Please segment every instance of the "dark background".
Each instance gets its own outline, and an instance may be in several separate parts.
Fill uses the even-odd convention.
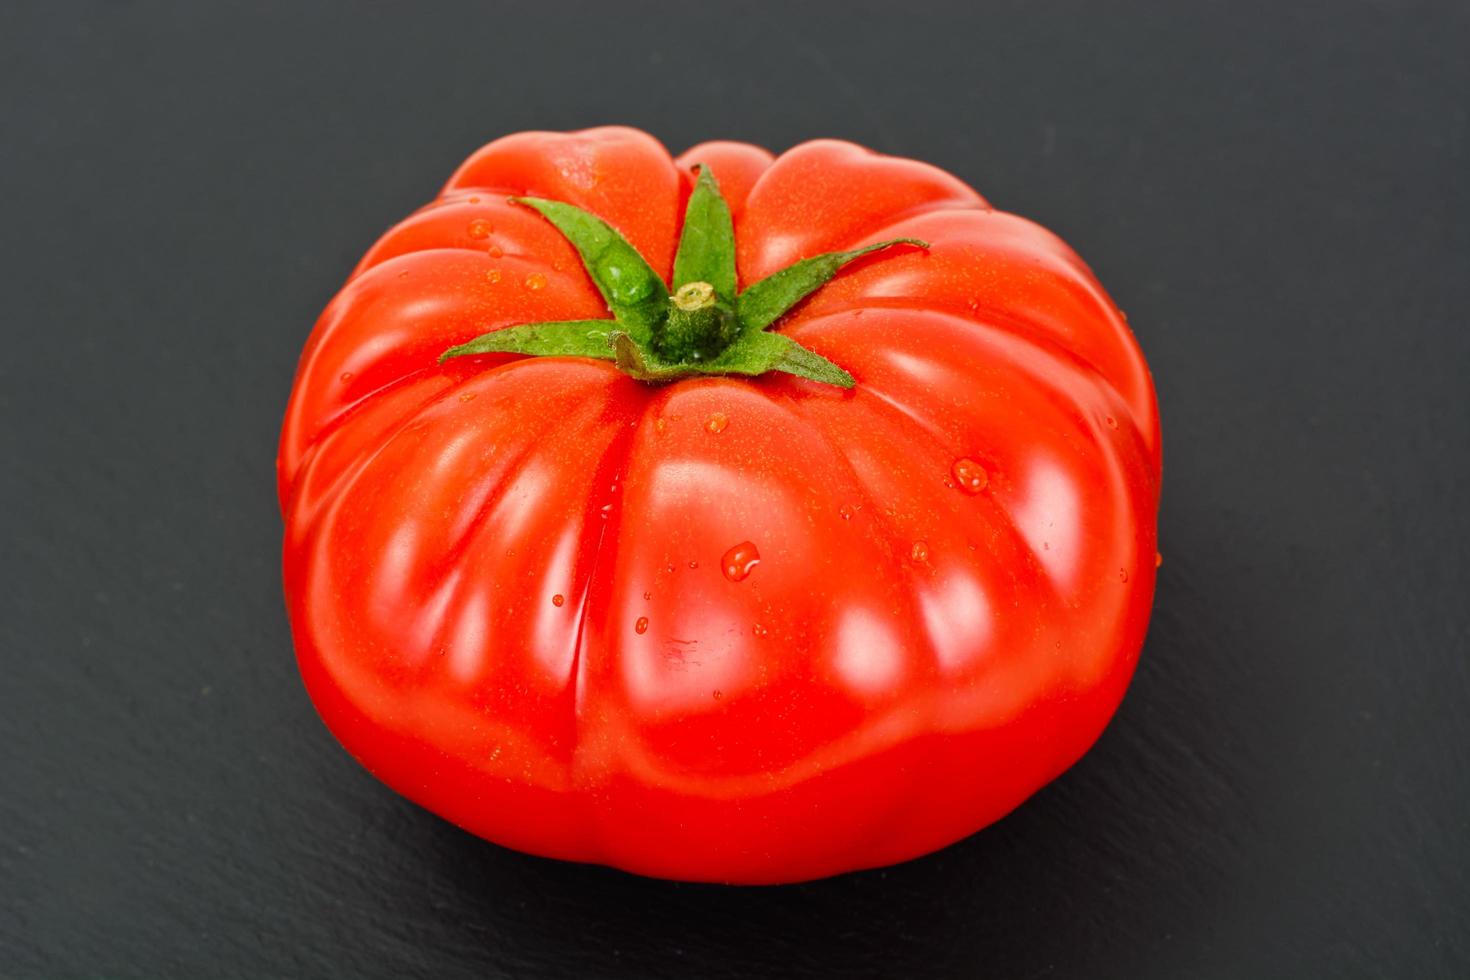
[[[5,5],[0,22],[0,974],[13,977],[420,976],[1470,977],[1470,537],[1467,532],[1470,336],[1470,7],[1462,3],[922,4],[611,5]],[[297,353],[317,313],[376,234],[427,198],[472,148],[509,131],[610,123],[644,126],[676,149],[710,137],[742,138],[777,148],[835,135],[934,162],[1069,239],[1126,309],[1156,375],[1165,428],[1164,569],[1137,682],[1097,749],[1013,816],[942,853],[889,870],[770,890],[677,885],[523,856],[474,839],[402,800],[359,769],[321,727],[298,680],[280,593],[272,455]]]

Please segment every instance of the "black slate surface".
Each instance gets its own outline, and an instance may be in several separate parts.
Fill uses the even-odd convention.
[[[1470,669],[1467,658],[1470,305],[1470,9],[1461,3],[1070,3],[1041,4],[568,5],[6,4],[0,13],[0,976],[155,977],[1459,977],[1470,976]],[[638,124],[677,148],[711,137],[745,138],[777,149],[828,134],[935,162],[1069,239],[1127,310],[1157,377],[1165,428],[1164,568],[1141,671],[1115,723],[1084,762],[1000,824],[935,856],[885,871],[769,890],[676,885],[522,856],[474,839],[396,797],[356,767],[317,721],[297,677],[280,593],[272,453],[296,357],[314,317],[376,234],[429,196],[470,150],[503,132]]]

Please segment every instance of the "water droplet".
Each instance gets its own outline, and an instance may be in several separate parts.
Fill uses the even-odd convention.
[[[638,275],[631,276],[625,275],[619,259],[613,256],[597,264],[598,279],[607,287],[612,302],[616,304],[633,305],[646,298],[653,292],[654,284],[652,280]]]
[[[763,637],[767,635],[768,631],[766,627],[759,623],[757,623],[752,625],[752,632],[755,637]]]
[[[649,623],[648,617],[639,617],[635,623],[635,632],[640,635],[646,633]]]
[[[501,281],[502,277],[502,272],[498,269],[491,269],[486,272],[485,277],[489,282],[494,283]]]
[[[675,571],[675,567],[672,563],[666,565],[664,570],[666,574],[671,574]]]
[[[525,288],[534,291],[542,290],[547,284],[547,280],[545,275],[538,272],[529,274],[525,279],[524,284]]]
[[[475,204],[480,203],[481,198],[478,196],[472,196],[468,198],[468,203]]]
[[[398,273],[398,278],[401,279],[408,278],[409,272],[405,270]]]
[[[718,412],[713,412],[706,421],[705,427],[711,434],[717,434],[723,431],[728,424],[728,418],[724,413]]]
[[[954,461],[951,472],[956,484],[961,491],[967,494],[977,494],[984,490],[988,484],[988,474],[981,464],[970,458],[961,458]]]
[[[612,504],[609,503],[602,506],[599,511],[600,518],[604,520],[608,519],[609,516],[612,509]]]
[[[667,421],[663,418],[659,418],[655,420],[654,427],[656,432],[661,433],[665,431],[667,427]]]
[[[760,555],[754,543],[746,541],[732,547],[726,551],[722,559],[722,569],[726,578],[734,582],[739,582],[745,579],[760,562]]]
[[[652,596],[652,591],[644,591],[643,596],[644,600],[651,600]]]
[[[471,238],[482,239],[488,237],[493,230],[490,222],[484,219],[475,219],[469,223],[467,231]]]
[[[552,598],[552,604],[557,607],[561,607],[565,601],[565,597],[561,594],[554,594]]]
[[[1161,567],[1163,561],[1163,557],[1161,552],[1156,552],[1155,559],[1155,568]]]
[[[495,260],[503,257],[504,253],[503,249],[499,246],[495,244],[492,244],[487,247],[487,255]]]
[[[345,383],[349,382],[354,376],[352,372],[343,372],[339,377],[340,382]]]
[[[1119,575],[1120,581],[1126,583],[1129,579],[1128,573],[1126,569],[1120,568],[1119,571]]]
[[[691,569],[698,569],[698,564],[697,560],[690,560],[688,563],[688,567]]]
[[[1118,312],[1120,316],[1125,323],[1129,322],[1128,314],[1124,311],[1120,309]]]
[[[716,689],[712,692],[712,696],[715,700],[719,700],[723,698],[723,694],[721,690]]]
[[[1114,429],[1118,428],[1118,423],[1115,417],[1110,415],[1105,418],[1106,425],[1110,428]]]
[[[930,554],[927,542],[920,540],[913,543],[910,554],[912,559],[917,562],[927,562]]]
[[[468,402],[473,400],[476,396],[476,392],[463,392],[458,397],[461,402]]]
[[[855,512],[852,506],[844,504],[839,509],[839,513],[842,519],[846,521],[851,520],[853,517]]]

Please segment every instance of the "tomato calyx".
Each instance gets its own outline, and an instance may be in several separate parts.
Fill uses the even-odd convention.
[[[855,379],[838,365],[770,328],[789,310],[831,279],[841,268],[863,256],[900,245],[928,249],[926,242],[910,238],[891,239],[850,251],[826,253],[797,262],[737,292],[734,232],[730,211],[709,168],[699,166],[700,175],[689,200],[673,270],[673,292],[630,243],[598,217],[573,205],[539,198],[515,197],[510,200],[540,212],[574,246],[613,316],[609,319],[525,323],[494,330],[444,352],[439,359],[502,352],[536,356],[583,357],[614,361],[622,372],[647,383],[662,383],[699,375],[760,375],[774,370],[849,389]]]

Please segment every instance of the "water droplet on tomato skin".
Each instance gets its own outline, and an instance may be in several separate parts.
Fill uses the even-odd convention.
[[[597,264],[598,280],[607,285],[611,300],[615,303],[626,305],[634,305],[651,295],[655,286],[654,281],[637,276],[628,276],[624,271],[619,258],[615,256],[609,256]]]
[[[723,694],[721,690],[716,689],[712,692],[712,696],[714,700],[719,700],[723,698]]]
[[[842,505],[839,509],[839,516],[845,521],[850,521],[854,515],[854,508],[849,505]]]
[[[350,382],[354,376],[352,372],[343,372],[339,377],[340,382],[344,383]]]
[[[1127,570],[1120,568],[1119,571],[1119,575],[1120,581],[1125,583],[1129,581],[1129,576]]]
[[[473,400],[476,396],[476,392],[463,392],[458,397],[460,402],[468,402]]]
[[[640,635],[646,633],[649,623],[648,617],[640,617],[636,620],[634,628],[636,633]]]
[[[472,196],[468,198],[468,203],[472,204],[476,204],[480,203],[481,198],[478,196]]]
[[[546,275],[536,272],[528,275],[525,279],[523,285],[529,290],[534,291],[538,291],[544,288],[547,284]]]
[[[959,458],[952,463],[951,473],[958,489],[967,494],[974,495],[983,491],[988,486],[988,474],[982,465],[970,458]]]
[[[752,634],[758,638],[767,636],[768,631],[766,627],[759,623],[757,623],[752,625]]]
[[[706,430],[712,434],[718,434],[724,430],[728,424],[728,418],[724,413],[718,412],[714,412],[708,418],[705,425]]]
[[[500,246],[493,244],[488,246],[486,251],[488,256],[493,259],[498,259],[504,256],[504,251]]]
[[[911,558],[917,562],[927,562],[930,554],[927,542],[920,540],[914,542],[910,554]]]
[[[492,283],[496,283],[500,282],[502,278],[502,272],[498,269],[491,269],[486,272],[485,277],[488,282]]]
[[[698,564],[697,560],[690,560],[688,563],[688,567],[691,569],[698,569]]]
[[[475,219],[469,223],[467,231],[471,238],[480,239],[488,237],[493,230],[490,222],[484,219]]]
[[[560,594],[554,594],[551,601],[554,606],[561,607],[565,601],[565,597]]]
[[[726,551],[721,561],[722,571],[726,578],[733,582],[743,581],[761,561],[757,546],[752,542],[746,541],[738,544]]]
[[[644,600],[647,601],[652,599],[652,591],[644,591],[643,596]]]
[[[1112,429],[1118,429],[1118,423],[1115,417],[1110,415],[1105,417],[1105,422],[1108,427]]]
[[[599,515],[602,520],[607,520],[612,510],[612,504],[609,503],[602,506],[599,510]]]

